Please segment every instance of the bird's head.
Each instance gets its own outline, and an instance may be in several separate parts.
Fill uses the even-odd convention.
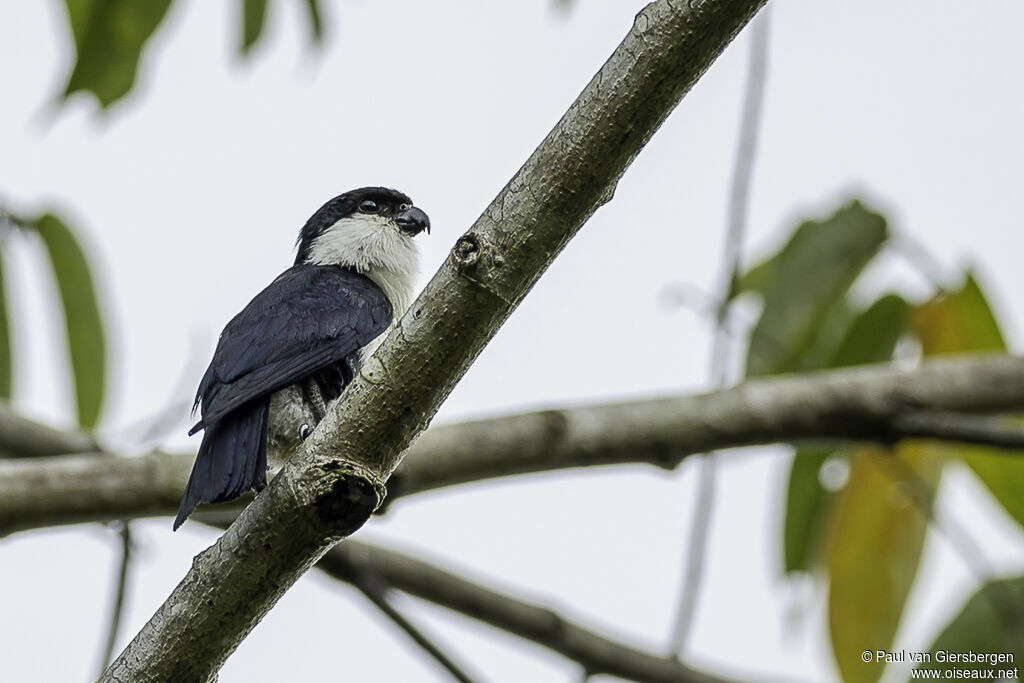
[[[412,239],[422,231],[430,232],[430,222],[426,213],[414,205],[407,195],[392,189],[381,187],[366,187],[341,194],[325,203],[305,224],[299,234],[296,264],[311,263],[322,265],[335,264],[367,271],[380,267],[393,270],[404,269],[403,263],[410,258],[415,262],[416,249]]]

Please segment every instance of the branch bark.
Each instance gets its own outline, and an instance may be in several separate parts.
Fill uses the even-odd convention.
[[[549,608],[499,592],[463,578],[424,561],[358,541],[336,545],[316,566],[337,579],[352,583],[362,574],[371,574],[394,588],[450,609],[541,645],[581,664],[589,674],[608,674],[632,680],[654,683],[722,683],[722,679],[692,669],[672,658],[663,658],[615,641],[568,620]]]
[[[660,0],[641,10],[630,32],[556,126],[468,232],[459,239],[449,258],[374,356],[369,359],[331,412],[262,494],[249,505],[215,545],[195,558],[191,571],[103,676],[104,681],[210,680],[238,644],[290,586],[337,541],[358,529],[383,499],[383,484],[396,468],[410,442],[423,430],[460,377],[541,274],[597,207],[610,198],[618,178],[675,105],[762,4],[763,0],[693,1],[684,9]]]
[[[74,453],[83,453],[97,450],[98,446],[93,438],[81,432],[61,431],[47,427],[19,415],[13,411],[8,403],[0,401],[0,458],[18,458],[41,457]]]
[[[967,355],[929,360],[913,370],[880,365],[755,380],[727,390],[706,394],[553,409],[430,428],[417,442],[389,482],[388,501],[434,489],[498,477],[589,466],[642,463],[673,470],[687,456],[704,451],[776,442],[860,440],[888,443],[903,438],[951,439],[1024,450],[1024,430],[1012,423],[1005,425],[977,414],[1024,410],[1024,358],[999,355]],[[0,535],[45,526],[174,514],[194,456],[160,453],[124,459],[101,453],[0,463]],[[215,521],[235,516],[241,505],[199,509],[199,519]]]

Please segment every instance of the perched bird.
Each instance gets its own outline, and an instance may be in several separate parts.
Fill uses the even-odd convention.
[[[336,399],[353,377],[362,359],[369,356],[410,304],[419,257],[413,237],[430,228],[429,217],[403,193],[382,187],[367,187],[339,195],[320,207],[299,231],[295,263],[254,298],[223,330],[212,360],[199,385],[193,411],[201,405],[201,418],[189,434],[204,430],[203,439],[174,524],[176,530],[199,503],[229,501],[250,489],[261,490],[266,482],[268,440],[288,442],[290,437],[305,438],[312,426],[303,422],[298,435],[275,434],[275,425],[287,411],[322,419],[326,403]]]

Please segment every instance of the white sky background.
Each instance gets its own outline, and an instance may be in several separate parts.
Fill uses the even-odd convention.
[[[296,230],[325,199],[352,187],[381,183],[402,189],[430,214],[435,231],[422,241],[425,283],[455,242],[532,151],[627,31],[642,2],[579,2],[564,19],[545,1],[476,3],[367,0],[333,3],[328,11],[329,43],[321,56],[308,49],[301,2],[274,3],[267,36],[247,63],[236,57],[236,4],[178,0],[142,63],[140,87],[105,118],[82,96],[51,117],[46,106],[60,90],[72,59],[62,2],[2,3],[0,20],[0,199],[25,213],[55,203],[74,219],[96,264],[109,320],[113,373],[105,425],[112,434],[190,396],[224,323],[291,261]],[[747,255],[763,254],[803,216],[828,214],[839,201],[859,192],[951,269],[976,264],[1016,350],[1024,311],[1019,200],[1024,167],[1022,86],[1024,6],[1017,2],[819,2],[775,2],[765,117],[751,206]],[[672,281],[715,287],[748,42],[744,33],[694,88],[625,175],[611,204],[600,209],[491,343],[441,410],[439,421],[565,402],[630,397],[707,388],[710,325],[692,312],[666,312],[658,295]],[[693,468],[667,475],[640,466],[495,482],[404,500],[360,531],[360,537],[409,549],[555,606],[605,631],[654,650],[667,648],[692,502]],[[735,675],[824,682],[834,677],[817,595],[782,582],[779,537],[782,488],[789,456],[780,447],[725,454],[705,589],[691,650],[694,662]],[[108,617],[118,539],[96,525],[16,535],[0,543],[0,649],[5,681],[92,680]],[[354,591],[310,572],[227,661],[221,682],[309,679],[447,680]],[[70,421],[59,321],[39,251],[19,239],[4,247],[15,317],[18,409],[60,425]],[[577,681],[578,667],[544,650],[410,599],[401,603],[470,669],[493,681]],[[168,518],[135,524],[139,547],[122,645],[148,618],[215,534],[196,524],[172,535]],[[900,644],[921,650],[972,587],[970,575],[941,539],[931,536]],[[950,471],[941,510],[970,528],[1002,573],[1024,567],[1024,536],[960,474]],[[894,287],[920,296],[925,282],[903,259],[889,255],[858,288],[866,296]],[[192,448],[184,411],[168,447]]]

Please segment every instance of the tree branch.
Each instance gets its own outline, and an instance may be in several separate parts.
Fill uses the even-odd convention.
[[[776,442],[861,440],[887,443],[903,438],[953,438],[972,443],[1024,449],[1024,431],[975,414],[1024,410],[1024,358],[999,355],[969,355],[929,360],[911,371],[888,364],[759,379],[726,390],[705,394],[547,410],[430,428],[418,441],[389,483],[388,501],[434,489],[499,477],[588,466],[642,463],[673,470],[686,456],[706,451]],[[174,514],[194,456],[156,453],[129,459],[96,454],[0,463],[0,535],[44,526]],[[200,508],[199,519],[232,519],[240,505]],[[971,430],[957,426],[969,419]]]
[[[117,573],[107,638],[104,649],[101,655],[100,674],[104,671],[111,662],[125,609],[125,602],[130,568],[133,558],[133,542],[131,534],[131,527],[129,521],[123,521],[119,534],[120,538],[120,560]]]
[[[626,37],[552,131],[454,249],[449,259],[295,456],[211,548],[197,556],[187,576],[103,676],[104,681],[210,680],[230,653],[283,594],[331,546],[360,527],[383,499],[383,484],[397,467],[410,442],[423,430],[460,377],[559,252],[601,203],[608,201],[621,174],[682,97],[756,11],[764,0],[693,1],[684,10],[662,0],[643,9]]]
[[[0,402],[0,458],[18,458],[48,456],[96,451],[99,447],[92,437],[80,432],[54,430],[16,414],[7,402]]]
[[[1018,424],[997,418],[936,410],[909,410],[895,416],[892,421],[894,431],[909,435],[925,435],[930,438],[949,441],[980,444],[1007,449],[1024,449],[1024,429]]]
[[[741,272],[741,259],[762,109],[767,68],[770,8],[766,8],[751,24],[752,35],[745,92],[729,200],[723,256],[722,281],[719,287],[719,302],[715,312],[715,329],[712,344],[711,373],[717,389],[728,385],[730,338],[727,322]],[[697,495],[694,503],[676,618],[672,634],[671,651],[680,657],[685,649],[696,615],[704,575],[709,534],[717,484],[716,453],[710,452],[703,455],[698,463]]]
[[[570,621],[548,608],[507,595],[460,577],[424,561],[358,541],[335,546],[316,566],[337,579],[352,583],[363,572],[369,572],[394,588],[448,608],[541,645],[579,663],[591,674],[608,674],[632,680],[654,683],[714,683],[723,680],[688,668],[674,659],[662,658],[617,642]]]
[[[376,574],[372,574],[369,567],[354,566],[352,571],[345,579],[352,584],[376,607],[408,636],[417,645],[446,670],[453,678],[461,683],[473,683],[474,679],[467,674],[459,665],[390,603],[387,595],[389,587]],[[317,566],[322,568],[323,558]]]

